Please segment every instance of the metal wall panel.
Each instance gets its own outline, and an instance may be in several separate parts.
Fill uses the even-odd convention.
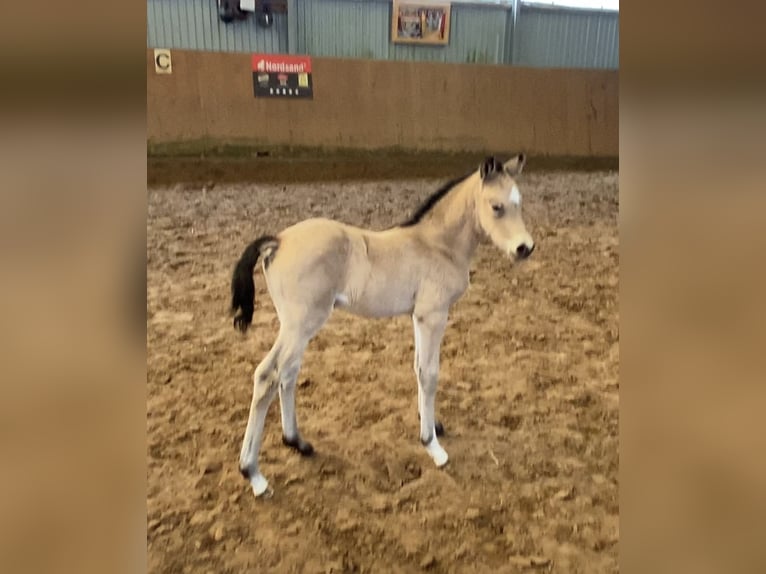
[[[390,30],[390,23],[386,23],[390,13],[390,2],[375,0],[360,1],[336,0],[298,0],[297,5],[298,31],[296,52],[316,56],[383,59],[387,59]]]
[[[452,4],[450,41],[448,46],[422,46],[391,43],[391,15],[392,5],[390,0],[298,0],[298,17],[300,24],[298,29],[297,52],[318,56],[380,59],[455,62],[504,63],[509,7]]]
[[[449,46],[422,46],[391,43],[391,0],[290,0],[292,14],[275,14],[273,27],[265,29],[258,26],[254,18],[225,25],[217,18],[216,0],[148,0],[147,25],[147,47],[239,52],[296,53],[333,57],[501,64],[509,64],[536,67],[619,68],[619,14],[614,12],[544,7],[516,2],[516,27],[510,3],[493,5],[453,3]],[[292,45],[288,46],[288,18],[294,18]]]
[[[541,67],[594,68],[619,68],[619,12],[540,7],[521,3],[515,33],[514,50],[514,65]]]
[[[148,0],[147,11],[147,44],[149,48],[169,48],[208,51],[239,52],[251,53],[255,52],[274,53],[287,52],[287,14],[274,14],[274,24],[269,28],[261,28],[251,16],[247,20],[226,25],[218,19],[216,0]]]

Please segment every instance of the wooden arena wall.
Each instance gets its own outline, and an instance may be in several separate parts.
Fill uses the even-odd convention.
[[[271,148],[301,148],[382,150],[389,149],[449,152],[513,152],[519,150],[546,156],[618,157],[618,72],[613,70],[547,69],[489,65],[312,58],[313,99],[261,99],[254,97],[250,54],[172,50],[172,74],[156,74],[153,50],[148,49],[146,59],[147,80],[148,144],[170,146],[204,141],[206,145],[241,144]]]

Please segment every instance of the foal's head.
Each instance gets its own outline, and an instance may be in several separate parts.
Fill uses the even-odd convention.
[[[521,194],[514,178],[521,173],[525,162],[524,154],[519,154],[504,164],[492,157],[485,159],[479,169],[481,183],[476,198],[476,207],[480,225],[496,245],[514,259],[523,259],[531,255],[535,247],[534,241],[527,231],[522,218]]]

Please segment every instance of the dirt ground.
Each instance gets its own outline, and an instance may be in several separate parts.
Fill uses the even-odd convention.
[[[230,272],[247,242],[310,216],[324,216],[380,230],[402,221],[441,183],[437,180],[274,184],[219,184],[208,190],[194,184],[151,188],[148,197],[148,391],[147,395],[148,555],[150,572],[528,572],[618,572],[618,177],[616,171],[531,173],[520,178],[526,222],[538,245],[532,259],[513,266],[493,245],[482,244],[474,261],[471,287],[453,308],[443,344],[437,414],[447,432],[441,442],[451,457],[445,469],[436,469],[419,442],[412,328],[409,317],[373,321],[337,312],[309,346],[299,379],[297,410],[302,432],[318,452],[308,460],[281,445],[278,399],[269,412],[260,466],[275,492],[271,498],[257,501],[238,471],[238,457],[251,399],[253,370],[272,344],[279,324],[259,270],[256,276],[256,309],[252,328],[245,337],[234,330],[228,313]]]

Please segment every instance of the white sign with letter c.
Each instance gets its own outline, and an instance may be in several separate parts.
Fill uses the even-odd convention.
[[[155,49],[154,54],[155,70],[157,74],[172,74],[172,69],[171,52],[167,49]]]

